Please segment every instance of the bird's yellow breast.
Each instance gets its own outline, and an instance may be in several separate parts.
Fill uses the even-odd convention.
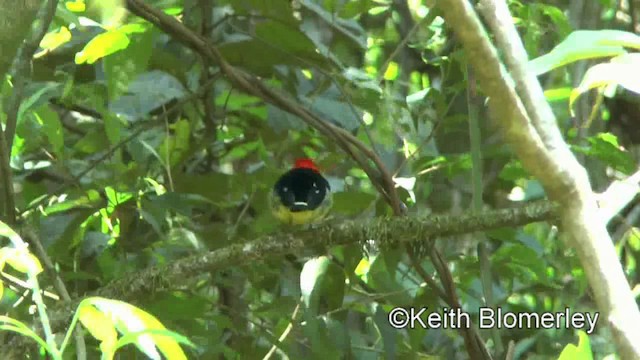
[[[301,225],[319,221],[324,217],[323,210],[322,208],[318,208],[313,210],[293,212],[290,209],[280,204],[273,212],[276,218],[283,222],[292,225]]]

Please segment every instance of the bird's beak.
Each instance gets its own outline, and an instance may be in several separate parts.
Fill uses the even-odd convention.
[[[294,202],[293,207],[290,209],[293,211],[303,211],[307,209],[308,208],[308,204],[307,202],[303,202],[297,201],[298,202]]]

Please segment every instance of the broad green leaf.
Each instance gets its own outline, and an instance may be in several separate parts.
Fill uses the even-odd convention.
[[[343,270],[326,256],[322,256],[310,260],[306,262],[300,275],[300,285],[302,297],[305,304],[312,313],[319,314],[320,312],[333,310],[341,306],[343,301],[345,285],[345,275]]]
[[[626,53],[625,47],[640,49],[640,36],[628,32],[616,30],[579,30],[572,33],[549,53],[530,61],[529,66],[532,72],[539,75],[559,67],[581,60],[615,56]]]
[[[276,132],[281,133],[285,131],[292,130],[301,130],[306,128],[307,126],[305,122],[297,116],[285,111],[284,111],[277,107],[269,104],[267,106],[268,111],[268,115],[267,120],[270,127]]]
[[[82,196],[74,199],[74,198],[56,203],[53,204],[45,208],[45,211],[48,216],[58,213],[67,211],[71,209],[76,209],[80,208],[89,209],[94,208],[102,204],[103,200],[98,192],[94,190],[88,190],[85,196]]]
[[[558,359],[559,360],[593,360],[593,356],[588,335],[583,331],[578,331],[579,341],[577,346],[573,344],[569,344],[565,346]]]
[[[51,354],[51,350],[46,342],[40,337],[24,323],[20,321],[4,315],[0,315],[0,323],[9,325],[0,325],[0,330],[12,331],[32,339],[45,349],[47,349]]]
[[[22,241],[20,237],[10,226],[5,223],[1,221],[0,222],[0,236],[6,237],[10,239],[15,246],[16,246],[22,243]]]
[[[80,13],[80,12],[84,12],[86,9],[86,5],[84,1],[85,0],[77,0],[73,1],[66,1],[65,4],[66,9],[70,11]]]
[[[572,146],[572,150],[579,152],[598,158],[610,166],[617,170],[630,175],[635,169],[635,162],[629,153],[621,149],[618,145],[617,137],[610,133],[600,133],[598,134],[587,138],[590,146]]]
[[[179,99],[185,96],[186,90],[179,80],[166,72],[154,70],[140,75],[133,81],[129,85],[126,94],[119,97],[110,105],[109,110],[130,121],[135,121],[147,117],[151,111],[158,109],[162,109],[162,106],[175,99]]]
[[[357,0],[353,1],[349,1],[344,3],[339,12],[340,17],[345,18],[353,18],[359,15],[366,13],[373,8],[377,7],[379,5],[375,1],[371,0]]]
[[[112,30],[99,34],[86,44],[83,50],[77,53],[75,59],[75,64],[93,64],[98,60],[109,55],[126,48],[129,45],[130,41],[129,37],[124,32],[117,30]]]
[[[529,279],[532,275],[536,275],[532,280],[537,281],[541,281],[546,278],[545,263],[541,261],[534,250],[520,243],[504,243],[491,257],[491,261],[496,268],[496,272],[506,277],[511,273],[520,279]]]
[[[388,316],[387,314],[379,303],[373,303],[373,309],[374,313],[373,315],[373,319],[379,331],[382,338],[384,347],[385,359],[396,359],[398,355],[397,352],[396,338],[397,336],[397,330],[390,326]]]
[[[303,7],[316,14],[321,18],[332,26],[339,30],[336,32],[336,36],[341,36],[350,41],[349,46],[357,46],[360,50],[365,50],[367,46],[366,43],[366,32],[357,21],[344,19],[336,16],[331,12],[328,11],[317,3],[309,0],[301,0],[300,2]],[[317,41],[315,45],[319,45]]]
[[[333,203],[332,212],[341,213],[350,216],[358,215],[370,209],[376,197],[375,195],[369,193],[349,191],[351,192],[335,192],[333,195]]]
[[[52,146],[55,154],[62,158],[64,153],[64,135],[61,122],[57,112],[53,111],[49,106],[46,105],[39,108],[34,114],[38,120],[43,124],[43,130]]]
[[[384,253],[372,259],[370,257],[370,267],[366,278],[367,282],[366,283],[378,292],[388,294],[385,298],[392,304],[396,306],[408,306],[412,303],[412,299],[407,290],[396,280],[395,275],[394,265],[386,263],[393,256],[388,253]],[[393,261],[389,261],[389,263],[394,263]]]
[[[31,88],[34,92],[24,100],[20,105],[18,115],[18,123],[20,124],[24,118],[26,113],[32,109],[48,103],[51,98],[59,94],[60,88],[60,84],[55,82],[47,82],[43,83],[37,83],[31,84],[36,88]]]
[[[19,249],[11,247],[0,248],[0,263],[3,267],[5,263],[8,264],[16,270],[22,273],[29,273],[36,275],[42,272],[43,268],[38,259],[25,248],[21,248]]]
[[[66,26],[62,26],[56,31],[50,32],[45,35],[42,40],[40,44],[40,48],[50,51],[67,42],[71,40],[72,36],[70,31]]]
[[[568,87],[563,87],[561,88],[549,89],[544,91],[545,99],[546,97],[547,101],[552,102],[562,101],[569,98],[570,97],[572,92],[572,88]]]
[[[188,338],[173,331],[156,329],[148,329],[137,332],[133,332],[126,334],[118,340],[117,347],[118,349],[130,344],[136,344],[139,339],[143,336],[152,336],[156,346],[164,356],[167,359],[175,359],[179,360],[187,358],[179,344],[184,344],[193,348],[197,347]]]
[[[567,17],[561,9],[555,6],[541,3],[531,3],[530,6],[536,8],[540,10],[551,19],[553,23],[557,26],[560,36],[564,36],[568,35],[571,31],[571,26],[569,22]]]
[[[574,89],[571,93],[569,104],[573,115],[573,104],[580,95],[592,89],[606,87],[610,85],[619,85],[640,95],[640,58],[640,53],[632,53],[618,56],[614,58],[608,63],[603,63],[595,65],[588,69],[578,87]]]
[[[125,341],[121,343],[119,342],[116,348],[123,346],[130,341],[134,343],[144,354],[153,359],[160,359],[160,355],[157,350],[158,348],[166,358],[179,360],[187,358],[176,340],[177,338],[184,339],[178,335],[175,336],[164,327],[164,325],[153,316],[142,310],[132,305],[121,301],[97,297],[91,297],[82,301],[79,307],[88,306],[94,307],[107,317],[119,332],[125,336],[135,333],[143,332],[145,333],[135,335],[132,341],[130,337]],[[160,334],[154,334],[147,331],[159,330]]]
[[[118,30],[126,34],[140,33],[144,33],[147,29],[147,26],[146,26],[142,24],[126,24],[119,27]],[[121,0],[116,0],[121,2],[123,1]]]
[[[354,273],[364,281],[366,282],[367,280],[367,275],[370,269],[370,265],[371,265],[369,261],[366,257],[363,257],[358,264],[354,270]]]
[[[315,111],[322,115],[325,119],[334,123],[349,131],[352,131],[356,129],[361,125],[362,111],[354,105],[342,100],[327,96],[307,97],[306,96],[301,99]]]
[[[255,31],[258,38],[262,40],[274,48],[272,51],[281,51],[286,53],[292,57],[301,57],[308,60],[314,59],[319,61],[323,58],[316,52],[316,47],[312,41],[296,27],[292,27],[275,21],[265,21],[257,24]]]
[[[103,313],[97,309],[90,303],[82,302],[78,308],[78,318],[80,322],[89,332],[93,337],[100,341],[100,348],[103,354],[107,354],[109,359],[116,352],[117,334],[116,329],[111,319]]]

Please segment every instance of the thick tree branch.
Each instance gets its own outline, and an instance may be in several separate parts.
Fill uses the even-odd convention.
[[[507,74],[475,12],[467,0],[439,1],[446,21],[451,26],[462,43],[479,81],[490,100],[489,107],[496,122],[503,131],[506,140],[512,147],[527,170],[540,179],[551,199],[560,203],[561,230],[568,244],[576,249],[596,299],[596,303],[611,327],[617,347],[623,359],[640,359],[640,343],[636,338],[640,331],[640,315],[600,213],[585,170],[577,161],[562,138],[552,115],[541,95],[541,88],[526,70],[526,55],[504,2],[485,1],[483,5],[488,21],[492,26],[518,88],[517,93],[512,80]]]
[[[237,243],[221,249],[189,257],[172,262],[165,267],[147,269],[114,281],[97,291],[92,295],[114,298],[135,303],[144,294],[167,290],[176,290],[176,284],[183,283],[185,278],[192,278],[207,271],[216,271],[232,266],[245,265],[269,258],[311,249],[364,242],[373,238],[381,248],[396,248],[401,244],[422,242],[426,239],[433,239],[478,231],[484,231],[505,227],[515,227],[539,221],[556,221],[558,209],[553,203],[544,201],[530,204],[520,208],[487,211],[481,214],[473,213],[452,216],[444,215],[421,217],[404,217],[378,218],[367,221],[347,221],[336,224],[327,224],[311,230],[281,233],[263,236],[249,242]],[[75,309],[81,299],[77,299],[54,308],[51,316],[64,323]]]

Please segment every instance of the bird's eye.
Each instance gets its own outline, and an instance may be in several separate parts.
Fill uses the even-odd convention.
[[[312,185],[312,187],[317,188],[317,183],[314,182]]]
[[[288,192],[288,188],[287,187],[283,187],[283,192]]]

